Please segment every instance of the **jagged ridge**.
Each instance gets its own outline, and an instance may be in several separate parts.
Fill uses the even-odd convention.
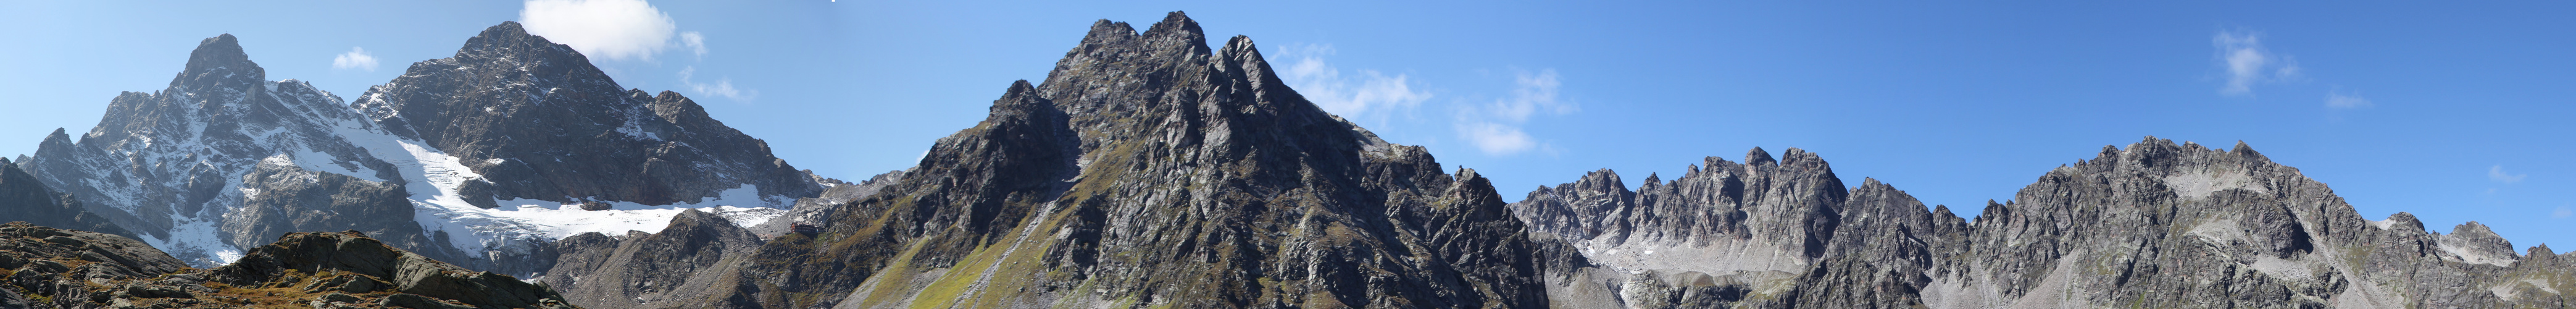
[[[2472,221],[2446,235],[2431,234],[2405,212],[2377,222],[2364,220],[2324,185],[2270,160],[2241,142],[2227,151],[2151,138],[2124,148],[2106,146],[2099,156],[2051,171],[2006,203],[1991,203],[1972,222],[1952,214],[1946,206],[1930,209],[1892,186],[1869,179],[1855,189],[1836,186],[1795,187],[1796,196],[1842,197],[1811,204],[1762,202],[1734,188],[1759,188],[1764,179],[1732,175],[1779,174],[1761,167],[1740,168],[1717,158],[1668,185],[1653,180],[1631,193],[1606,169],[1577,182],[1538,190],[1512,207],[1537,231],[1577,247],[1588,259],[1550,267],[1550,292],[1557,302],[1648,308],[1709,306],[1826,308],[2153,307],[2209,308],[2289,305],[2301,307],[2471,307],[2564,306],[2571,298],[2558,292],[2576,287],[2576,272],[2544,246],[2516,256],[2509,243]],[[1727,270],[1720,265],[1777,264],[1773,248],[1724,246],[1722,242],[1641,247],[1630,235],[1663,235],[1659,239],[1762,239],[1766,235],[1807,234],[1826,241],[1792,261],[1807,267]],[[1703,229],[1689,219],[1714,217],[1722,223],[1742,204],[1805,209],[1791,214],[1824,214],[1834,225],[1784,215],[1767,224],[1748,218],[1744,229]],[[1635,250],[1716,251],[1715,259],[1656,259]],[[1804,173],[1830,175],[1819,160]],[[1745,161],[1769,161],[1758,148]],[[1788,162],[1811,156],[1792,148]]]
[[[1015,82],[993,106],[991,118],[938,142],[920,164],[868,196],[832,208],[818,233],[780,235],[739,261],[739,274],[708,285],[724,292],[666,306],[793,307],[1024,307],[1057,306],[1304,307],[1539,307],[1534,259],[1525,258],[1529,243],[1486,180],[1469,169],[1446,175],[1421,147],[1392,145],[1315,107],[1280,82],[1249,39],[1238,36],[1211,50],[1196,23],[1177,11],[1141,34],[1125,24],[1101,20],[1042,83]]]

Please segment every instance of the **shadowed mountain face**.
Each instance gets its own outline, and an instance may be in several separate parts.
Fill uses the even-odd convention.
[[[2242,145],[2224,151],[2151,138],[2124,148],[2106,147],[2099,156],[2051,171],[2004,204],[1991,204],[1972,223],[1939,206],[1931,210],[1890,185],[1869,180],[1855,188],[1801,185],[1798,175],[1831,175],[1814,155],[1794,149],[1775,167],[1759,148],[1740,165],[1717,158],[1668,184],[1653,179],[1631,192],[1607,169],[1572,183],[1539,190],[1512,207],[1544,239],[1560,239],[1583,258],[1563,257],[1547,269],[1552,302],[1590,307],[1685,308],[1715,306],[1766,307],[2090,308],[2097,307],[2208,308],[2233,307],[2377,308],[2566,306],[2575,299],[2559,293],[2576,287],[2576,269],[2542,245],[2518,256],[2507,242],[2472,221],[2445,235],[2430,234],[2411,215],[2400,213],[2382,221],[2366,221],[2325,186]],[[1784,235],[1809,235],[1805,251],[1785,240]]]
[[[17,164],[5,159],[0,159],[0,215],[0,220],[20,221],[43,226],[51,226],[102,233],[132,238],[137,235],[116,225],[104,217],[90,212],[77,199],[48,188],[31,174],[19,168]]]

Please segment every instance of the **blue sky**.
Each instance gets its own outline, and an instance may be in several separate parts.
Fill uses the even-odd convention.
[[[1251,35],[1298,89],[1394,142],[1428,146],[1447,165],[1477,168],[1514,199],[1536,186],[1566,182],[1594,169],[1614,168],[1636,185],[1649,173],[1677,174],[1706,155],[1737,159],[1750,147],[1820,152],[1853,185],[1865,176],[1888,182],[1926,201],[1972,212],[1988,199],[2003,200],[2050,169],[2150,135],[2223,147],[2239,140],[2333,187],[2370,219],[2411,211],[2438,232],[2475,219],[2524,247],[2545,242],[2576,249],[2576,203],[2560,196],[2576,189],[2571,92],[2576,86],[2576,3],[2105,2],[1835,2],[1169,2],[1072,3],[827,1],[753,2],[600,0],[577,4],[510,1],[291,1],[234,3],[7,0],[0,14],[11,48],[0,48],[0,93],[10,93],[0,116],[0,154],[28,153],[54,127],[85,131],[118,91],[158,91],[178,71],[199,38],[234,33],[273,79],[302,79],[347,98],[394,77],[411,62],[446,57],[478,30],[509,19],[554,24],[538,34],[574,42],[626,87],[691,95],[721,121],[770,142],[780,157],[828,176],[853,179],[909,166],[933,140],[974,124],[1013,79],[1040,79],[1096,19],[1127,21],[1141,28],[1173,10],[1186,10],[1214,36]]]

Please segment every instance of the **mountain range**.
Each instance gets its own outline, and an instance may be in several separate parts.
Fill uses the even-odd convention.
[[[310,306],[688,308],[2004,308],[2266,308],[2567,307],[2576,303],[2576,266],[2542,245],[2522,252],[2475,221],[2435,234],[2407,213],[2367,220],[2324,185],[2239,143],[2222,149],[2149,137],[2049,171],[2014,196],[1966,218],[1871,178],[1848,185],[1817,152],[1753,149],[1736,162],[1711,156],[1668,181],[1655,174],[1633,187],[1606,168],[1509,203],[1474,169],[1445,170],[1425,147],[1394,144],[1319,107],[1286,85],[1248,36],[1212,45],[1195,20],[1175,11],[1142,31],[1122,22],[1098,21],[1043,80],[1008,82],[982,122],[937,141],[914,167],[852,182],[815,176],[771,155],[765,142],[729,128],[679,93],[623,89],[580,53],[506,22],[474,35],[451,57],[413,63],[404,74],[348,101],[298,80],[270,81],[230,34],[205,39],[165,90],[118,94],[98,126],[77,138],[57,129],[32,156],[0,161],[0,211],[29,224],[1,227],[0,265],[20,274],[1,290],[9,304],[254,306],[228,288],[295,288],[285,297]],[[132,288],[80,289],[70,275],[96,267],[85,280]]]

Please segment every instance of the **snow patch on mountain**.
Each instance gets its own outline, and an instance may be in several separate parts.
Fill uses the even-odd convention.
[[[139,235],[143,241],[154,248],[180,256],[195,257],[187,262],[193,265],[221,265],[235,261],[243,256],[243,250],[225,243],[220,239],[218,229],[219,219],[211,218],[199,219],[173,215],[172,220],[177,223],[168,233],[171,238],[166,240],[146,234]],[[177,254],[182,252],[191,253],[187,255]]]
[[[464,164],[462,160],[419,141],[371,129],[354,120],[339,127],[338,135],[392,164],[403,179],[415,208],[415,219],[433,239],[442,239],[462,251],[483,253],[487,256],[502,254],[527,254],[537,242],[557,240],[587,232],[622,234],[626,231],[659,232],[672,217],[690,208],[721,215],[746,228],[786,213],[776,201],[795,199],[791,197],[761,196],[756,185],[745,184],[698,203],[680,203],[656,206],[622,201],[598,201],[610,205],[612,209],[596,211],[581,210],[578,205],[531,199],[500,200],[496,208],[487,209],[472,205],[458,192],[465,182],[484,178]]]

